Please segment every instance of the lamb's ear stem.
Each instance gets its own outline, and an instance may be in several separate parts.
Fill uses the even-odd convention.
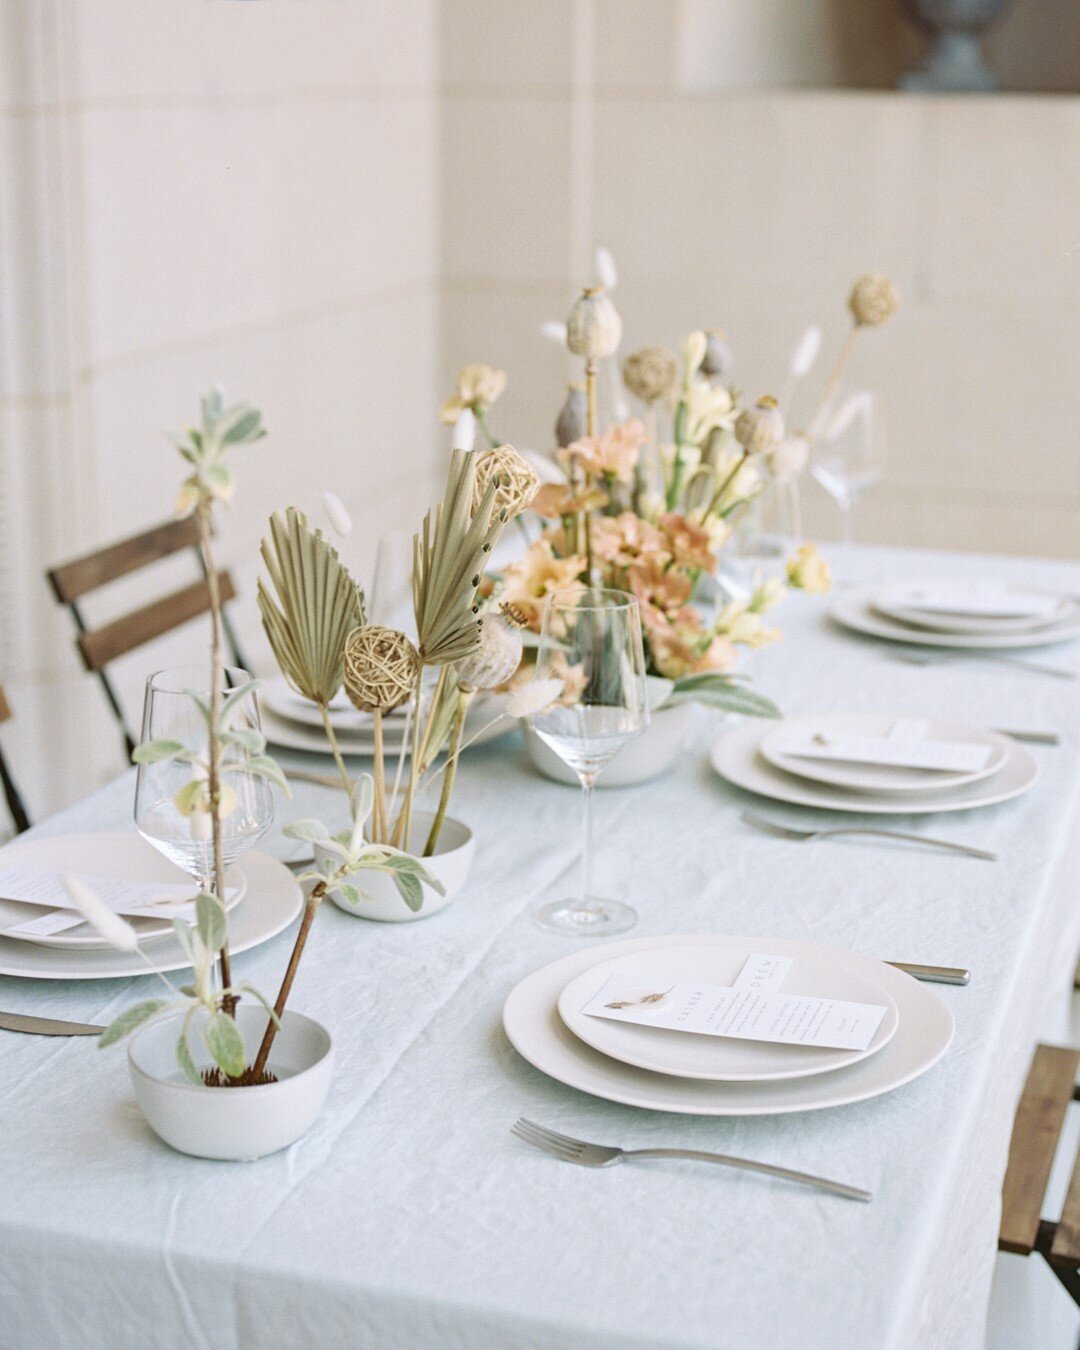
[[[182,997],[177,989],[171,983],[160,970],[155,967],[140,947],[136,947],[137,953],[151,972],[158,977],[170,992],[174,998]]]

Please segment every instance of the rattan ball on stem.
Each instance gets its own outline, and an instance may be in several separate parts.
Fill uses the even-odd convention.
[[[346,642],[343,655],[344,686],[347,696],[358,710],[373,713],[375,762],[375,800],[372,830],[375,842],[384,841],[388,832],[382,733],[382,716],[407,701],[414,693],[420,668],[419,652],[407,636],[398,630],[376,625],[369,625],[353,630]]]

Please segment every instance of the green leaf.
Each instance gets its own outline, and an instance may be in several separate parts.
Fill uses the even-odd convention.
[[[413,912],[417,912],[423,907],[423,893],[421,883],[414,874],[395,870],[392,874],[396,886],[407,907]]]
[[[183,815],[191,815],[196,809],[200,799],[206,788],[205,782],[197,779],[193,779],[183,786],[175,795],[174,802],[177,810]]]
[[[248,680],[232,689],[224,691],[219,714],[219,725],[222,730],[228,729],[229,720],[236,708],[240,705],[261,686],[261,682],[256,680]]]
[[[154,999],[138,1003],[125,1010],[108,1026],[98,1039],[98,1047],[104,1049],[120,1040],[167,1006],[167,1001]]]
[[[335,894],[345,900],[349,905],[359,906],[366,897],[362,891],[353,884],[347,882],[343,882],[335,887]]]
[[[150,764],[173,758],[178,758],[185,754],[190,754],[182,743],[174,740],[161,739],[145,742],[136,747],[131,756],[133,762],[137,764]]]
[[[202,1085],[203,1080],[193,1059],[188,1042],[188,1020],[185,1019],[183,1029],[177,1043],[176,1051],[177,1059],[187,1081],[195,1085]]]
[[[695,702],[727,711],[762,717],[780,717],[780,711],[772,701],[750,689],[735,685],[727,677],[713,673],[685,677],[676,682],[674,691],[663,706],[672,707],[682,703]]]
[[[208,1020],[203,1034],[211,1056],[228,1076],[237,1077],[243,1073],[245,1066],[245,1051],[242,1037],[234,1019],[222,1012],[215,1012]]]
[[[224,394],[221,386],[215,385],[201,398],[201,412],[204,425],[210,425],[219,420],[224,412]]]
[[[409,855],[401,854],[386,858],[382,865],[386,869],[398,874],[411,876],[428,885],[440,895],[445,895],[445,889],[442,883],[426,869],[419,860]]]
[[[230,408],[224,433],[218,432],[224,445],[241,444],[260,438],[267,433],[260,427],[261,415],[260,410],[239,405],[234,410]]]
[[[192,931],[191,926],[185,921],[181,919],[174,919],[172,923],[173,931],[185,953],[188,957],[193,967],[196,963],[196,956],[191,938]]]
[[[251,758],[246,765],[242,766],[243,770],[264,778],[278,785],[285,791],[287,795],[291,795],[288,783],[282,770],[275,760],[265,755],[256,755]]]
[[[255,728],[246,727],[222,732],[221,741],[223,745],[236,745],[248,754],[259,755],[264,751],[266,744],[266,737]]]
[[[287,837],[303,841],[322,844],[330,841],[331,837],[327,828],[321,821],[311,818],[303,818],[286,825],[283,829],[283,834]]]
[[[198,934],[207,951],[216,952],[222,948],[227,938],[227,919],[224,907],[216,896],[205,892],[198,894],[195,901],[196,909]]]

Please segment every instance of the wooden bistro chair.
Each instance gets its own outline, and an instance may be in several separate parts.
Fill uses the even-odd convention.
[[[1036,1250],[1080,1307],[1080,1154],[1075,1159],[1061,1215],[1056,1221],[1041,1217],[1053,1161],[1069,1103],[1080,1099],[1076,1080],[1080,1062],[1080,1050],[1038,1044],[1016,1114],[1002,1194],[1002,1210],[998,1250],[1028,1256]]]
[[[29,829],[30,821],[22,800],[14,782],[2,751],[0,749],[0,782],[10,815],[17,833]],[[12,715],[2,687],[0,687],[0,724],[10,720]]]
[[[136,746],[108,672],[109,663],[210,610],[209,586],[195,519],[191,517],[162,524],[50,570],[46,575],[58,600],[70,610],[78,632],[76,644],[86,669],[97,675],[123,736],[128,756]],[[194,553],[201,576],[198,580],[99,627],[89,628],[79,602],[101,587],[156,562],[188,550]],[[235,666],[246,666],[227,615],[222,614],[223,638]],[[227,570],[218,573],[220,591],[223,603],[235,598],[236,590]]]

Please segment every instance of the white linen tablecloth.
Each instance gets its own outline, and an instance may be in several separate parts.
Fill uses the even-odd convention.
[[[515,737],[468,755],[453,807],[478,833],[477,859],[465,893],[439,917],[406,926],[361,922],[328,906],[320,913],[291,1002],[332,1029],[338,1065],[327,1108],[309,1135],[284,1153],[247,1165],[212,1163],[176,1155],[154,1137],[135,1108],[123,1051],[99,1052],[94,1041],[0,1034],[0,1132],[4,1158],[0,1225],[0,1342],[9,1350],[152,1350],[310,1347],[529,1347],[745,1350],[960,1350],[981,1345],[998,1219],[997,1201],[1012,1113],[1047,999],[1068,989],[1080,934],[1075,891],[1080,685],[971,662],[921,670],[897,662],[887,646],[840,631],[826,618],[827,599],[789,598],[780,615],[786,639],[753,659],[754,681],[787,711],[882,709],[1060,731],[1060,748],[1034,748],[1044,772],[1026,797],[987,810],[896,822],[1000,851],[996,865],[920,851],[837,843],[798,846],[755,833],[737,818],[750,799],[713,776],[705,756],[719,720],[703,713],[686,759],[672,776],[646,786],[598,794],[598,888],[637,905],[640,935],[715,930],[814,938],[888,958],[971,967],[969,988],[935,987],[957,1016],[957,1038],[944,1060],[923,1078],[885,1097],[837,1110],[734,1121],[652,1114],[598,1101],[550,1081],[515,1055],[500,1029],[501,1002],[518,979],[573,948],[531,924],[529,909],[574,888],[579,858],[577,793],[535,777]],[[520,1144],[508,1131],[519,1114],[595,1140],[716,1149],[832,1176],[873,1189],[873,1204],[854,1204],[753,1175],[681,1164],[648,1164],[598,1172],[560,1164]],[[1077,565],[878,550],[833,550],[841,579],[933,573],[991,574],[1080,592]],[[0,979],[0,1009],[103,1022],[154,988],[150,978],[76,985]],[[129,776],[38,828],[38,835],[130,824],[133,780]],[[240,976],[274,992],[292,933],[235,959]],[[299,784],[277,820],[335,809],[335,794]],[[1077,646],[1055,650],[1052,660],[1080,668]],[[776,805],[777,818],[814,819],[813,814]]]

